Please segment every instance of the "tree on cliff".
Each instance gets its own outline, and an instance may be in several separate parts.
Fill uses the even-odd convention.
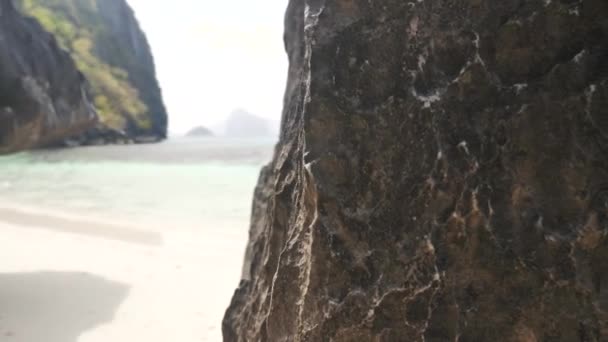
[[[90,1],[70,0],[19,0],[23,12],[34,17],[50,32],[57,38],[61,46],[68,51],[91,84],[94,103],[99,113],[102,123],[113,129],[133,134],[149,134],[166,137],[167,116],[158,84],[155,78],[154,64],[146,38],[140,29],[132,11],[124,0],[94,0]]]

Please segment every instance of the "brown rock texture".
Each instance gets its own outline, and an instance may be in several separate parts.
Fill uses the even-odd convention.
[[[604,0],[417,0],[291,0],[286,17],[286,46],[290,61],[281,136],[273,161],[263,172],[256,194],[243,279],[224,318],[224,341],[442,341],[475,342],[608,341],[608,2]]]
[[[36,20],[25,18],[17,12],[11,0],[0,0],[0,153],[6,153],[47,144],[74,134],[80,133],[94,125],[97,118],[95,111],[88,99],[86,81],[68,54],[59,48],[53,36],[43,30]]]

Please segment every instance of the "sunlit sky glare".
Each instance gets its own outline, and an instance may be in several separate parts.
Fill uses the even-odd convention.
[[[221,123],[235,108],[243,108],[256,115],[278,121],[280,117],[288,65],[283,43],[283,19],[288,0],[222,0],[218,1],[202,0],[128,0],[149,40],[156,63],[157,74],[169,114],[170,124],[169,130],[173,134],[179,134],[199,125],[213,127]]]

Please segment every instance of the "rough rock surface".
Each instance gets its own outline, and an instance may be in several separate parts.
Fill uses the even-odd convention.
[[[154,59],[146,37],[139,24],[133,11],[126,0],[16,0],[23,12],[36,18],[50,32],[54,34],[61,44],[71,55],[90,83],[92,96],[100,117],[101,125],[79,137],[73,137],[71,140],[86,144],[97,141],[117,142],[125,139],[158,141],[167,137],[167,114],[156,75]]]
[[[96,121],[96,113],[87,97],[87,87],[83,76],[77,69],[68,54],[59,48],[54,38],[40,27],[36,21],[22,17],[15,9],[11,0],[0,0],[0,154],[41,145],[78,133],[94,125]]]
[[[166,138],[167,134],[168,117],[157,78],[154,60],[148,41],[137,20],[133,11],[126,0],[98,0],[97,5],[101,16],[108,30],[107,34],[109,40],[114,42],[115,46],[110,45],[106,46],[100,45],[96,49],[102,59],[110,64],[122,68],[127,71],[130,80],[138,92],[147,109],[146,115],[150,118],[151,126],[147,129],[142,129],[135,126],[129,127],[127,131],[132,135],[148,135]],[[117,49],[123,54],[116,54]]]
[[[604,0],[408,0],[291,0],[286,18],[286,43],[290,64],[281,136],[273,162],[265,169],[257,190],[244,275],[223,322],[224,341],[608,341],[608,2]]]

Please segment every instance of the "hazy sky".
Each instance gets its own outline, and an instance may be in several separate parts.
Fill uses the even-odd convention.
[[[288,0],[222,0],[218,1],[200,0],[128,0],[147,35],[153,51],[159,80],[170,117],[170,133],[182,133],[197,125],[215,126],[226,118],[233,109],[241,107],[257,115],[279,121],[287,69],[287,60],[283,45],[283,16]]]

